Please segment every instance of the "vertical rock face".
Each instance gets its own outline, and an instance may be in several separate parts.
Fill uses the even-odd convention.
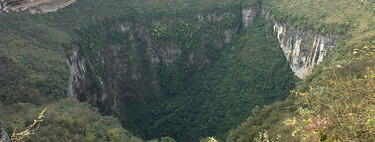
[[[67,53],[67,62],[70,67],[70,75],[69,92],[70,96],[89,103],[105,111],[109,109],[117,111],[119,106],[124,105],[124,101],[152,99],[154,90],[161,90],[158,77],[159,64],[164,64],[168,66],[173,66],[180,57],[183,52],[178,46],[178,41],[168,42],[158,43],[152,38],[150,28],[144,25],[126,21],[130,23],[115,23],[113,27],[124,33],[128,33],[128,36],[124,36],[128,42],[120,44],[109,44],[102,47],[90,47],[87,57],[79,54],[80,47],[75,47]],[[315,34],[310,31],[305,31],[297,30],[287,24],[280,24],[275,22],[274,28],[281,47],[284,52],[292,70],[299,78],[303,78],[311,72],[314,66],[319,64],[327,54],[336,44],[336,42],[339,37],[335,35],[323,35]],[[256,17],[262,11],[262,16],[269,17],[267,13],[258,6],[241,9],[241,26],[246,28],[252,25]],[[207,44],[213,44],[220,47],[226,43],[230,43],[233,35],[240,29],[239,25],[228,28],[217,29],[222,37],[215,39],[213,43],[202,43],[202,45]],[[204,15],[198,14],[198,20],[197,24],[212,20],[219,22],[226,18],[227,19],[235,18],[235,14],[227,13],[219,15],[213,13]],[[203,58],[198,61],[197,56],[198,58],[200,50],[190,52],[186,61],[189,64],[198,64],[201,66],[211,61]],[[153,25],[162,25],[168,19],[159,19],[152,22]],[[140,88],[144,86],[148,87]]]
[[[306,31],[296,30],[292,27],[287,24],[283,24],[275,23],[274,27],[274,31],[277,33],[277,37],[281,47],[288,61],[291,68],[295,75],[302,79],[307,75],[312,72],[314,66],[319,64],[327,54],[336,44],[336,40],[340,37],[336,35],[325,35],[315,34],[310,31]]]
[[[9,138],[9,137],[5,131],[3,127],[4,127],[4,125],[2,120],[0,117],[0,141],[3,142],[11,142]]]
[[[79,56],[78,54],[79,48],[77,47],[73,47],[72,50],[68,51],[67,54],[67,62],[69,66],[70,70],[70,74],[68,90],[71,98],[72,97],[77,98],[77,99],[91,103],[91,104],[100,108],[102,107],[102,102],[104,102],[106,95],[106,94],[99,91],[95,86],[94,82],[88,75],[88,71],[86,65],[86,59]]]
[[[257,7],[253,8],[246,8],[242,9],[242,23],[244,27],[248,27],[252,25],[254,20],[257,15],[259,11],[259,8]]]
[[[67,62],[70,68],[69,92],[70,96],[89,103],[100,108],[103,112],[109,109],[117,111],[118,106],[125,105],[124,101],[143,99],[152,96],[153,91],[148,88],[138,89],[143,86],[152,86],[158,90],[160,85],[158,78],[159,63],[169,66],[173,66],[180,57],[183,51],[178,47],[179,43],[175,41],[161,44],[157,44],[152,37],[149,27],[138,23],[133,23],[131,20],[126,23],[114,23],[113,27],[123,33],[128,33],[127,42],[122,44],[105,45],[104,47],[91,47],[87,57],[80,54],[81,47],[73,47],[67,54]],[[232,27],[226,27],[213,32],[223,35],[211,43],[207,42],[202,43],[202,45],[209,44],[213,44],[218,47],[224,46],[224,43],[230,43],[233,35],[240,29],[239,24]],[[198,14],[198,24],[209,21],[215,21],[220,22],[229,19],[236,18],[235,14],[229,12],[220,14],[212,13],[204,14]],[[259,8],[247,8],[242,11],[242,26],[247,27],[251,25],[257,14]],[[198,50],[191,52],[186,60],[190,64],[205,64],[210,60],[194,58],[202,52]],[[159,26],[164,24],[166,19],[153,20],[152,24]],[[140,85],[135,82],[142,82]],[[144,79],[146,74],[148,79]]]
[[[68,88],[70,96],[71,97],[77,98],[77,92],[78,92],[76,88],[81,88],[81,84],[80,84],[79,80],[85,80],[85,76],[86,72],[85,73],[85,68],[84,63],[85,65],[85,60],[83,59],[79,60],[78,57],[78,48],[76,47],[69,51],[67,55],[68,57],[67,62],[70,68],[69,88],[68,86]]]

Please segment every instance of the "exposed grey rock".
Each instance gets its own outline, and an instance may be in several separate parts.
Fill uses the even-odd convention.
[[[243,25],[244,27],[248,27],[252,25],[259,11],[259,9],[256,5],[256,7],[250,8],[246,8],[242,9],[242,19]]]
[[[68,51],[67,54],[67,62],[69,66],[70,72],[70,74],[68,90],[70,97],[76,98],[82,101],[85,101],[91,103],[91,104],[100,108],[103,109],[101,104],[106,98],[106,93],[100,91],[98,88],[94,87],[95,85],[93,81],[89,76],[88,78],[88,73],[86,65],[87,64],[86,59],[81,57],[78,55],[79,49],[78,47],[73,47],[72,50]],[[99,82],[103,87],[104,85],[103,83],[100,79]]]
[[[0,142],[11,142],[9,137],[7,133],[5,132],[4,128],[4,124],[1,118],[0,119]]]
[[[328,34],[324,35],[315,33],[309,30],[297,30],[292,26],[286,23],[279,23],[273,19],[270,20],[274,20],[274,32],[276,32],[279,43],[289,64],[290,67],[296,76],[302,79],[304,79],[307,75],[311,73],[314,67],[318,65],[323,61],[324,57],[328,55],[329,51],[335,47],[340,36],[338,35]],[[271,17],[269,13],[262,7],[261,15],[267,19]]]
[[[80,58],[79,60],[78,53],[79,47],[74,47],[70,52],[69,50],[67,55],[68,57],[67,61],[70,68],[70,77],[69,82],[70,80],[69,87],[68,86],[69,90],[70,97],[78,98],[77,97],[77,89],[82,87],[84,86],[80,84],[80,80],[84,80],[86,79],[85,60],[84,58]]]
[[[236,30],[230,29],[228,29],[224,31],[225,38],[224,42],[227,43],[231,43],[232,37],[235,31]]]
[[[177,48],[173,46],[169,46],[164,49],[159,51],[162,58],[162,61],[168,65],[174,63],[174,62],[177,58],[182,53],[181,49]]]
[[[291,26],[287,24],[282,24],[275,22],[274,30],[277,34],[277,37],[281,47],[288,61],[291,68],[295,75],[302,79],[307,75],[312,72],[314,66],[319,65],[319,64],[332,48],[334,48],[339,37],[338,35],[326,35],[316,34],[310,31],[297,30]]]

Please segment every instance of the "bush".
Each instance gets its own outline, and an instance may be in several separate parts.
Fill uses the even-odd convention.
[[[41,124],[39,130],[35,132],[35,135],[30,136],[30,141],[106,141],[128,141],[131,139],[140,139],[132,136],[128,131],[123,129],[119,120],[111,116],[103,116],[97,112],[99,111],[86,103],[80,103],[76,100],[70,98],[61,100],[61,101],[52,103],[46,106],[47,110],[45,113],[45,119]],[[1,109],[0,114],[6,124],[6,129],[8,133],[12,133],[13,128],[17,128],[17,130],[22,130],[31,123],[35,116],[44,108],[41,106],[37,106],[27,103],[19,103],[8,106],[0,106],[4,109]]]

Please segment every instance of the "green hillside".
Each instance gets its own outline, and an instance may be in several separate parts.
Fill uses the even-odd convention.
[[[287,22],[300,29],[307,30],[322,34],[333,33],[342,35],[338,45],[330,56],[324,60],[322,65],[315,69],[311,75],[297,84],[296,88],[286,102],[276,103],[259,110],[255,110],[257,115],[251,117],[236,129],[231,132],[228,141],[251,141],[263,139],[271,139],[274,141],[298,141],[373,141],[374,137],[372,120],[373,116],[372,110],[373,90],[374,89],[372,75],[373,77],[375,35],[374,10],[375,2],[370,0],[366,1],[349,0],[345,1],[338,0],[328,1],[301,1],[285,0],[277,1],[265,0],[266,9],[271,13],[272,17],[281,22]]]
[[[126,130],[123,129],[118,119],[111,116],[103,116],[98,113],[98,110],[85,103],[81,103],[74,99],[64,99],[60,101],[41,106],[36,106],[32,104],[25,103],[21,103],[8,106],[2,106],[1,114],[7,114],[2,116],[2,119],[7,122],[8,127],[7,131],[12,133],[14,127],[19,131],[24,130],[29,123],[30,125],[40,112],[45,108],[47,108],[43,122],[35,135],[31,135],[30,140],[33,141],[105,141],[123,141],[125,142],[140,138],[135,137]]]

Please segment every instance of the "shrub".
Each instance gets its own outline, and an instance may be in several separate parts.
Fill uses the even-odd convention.
[[[58,102],[55,102],[48,105],[44,115],[45,116],[44,121],[34,135],[29,136],[31,141],[107,141],[127,141],[131,139],[139,139],[133,136],[131,138],[130,133],[121,127],[121,124],[118,119],[111,116],[102,116],[97,110],[86,103],[81,103],[74,99],[70,98],[68,99],[64,99]],[[44,107],[26,103],[20,103],[7,106],[2,106],[3,109],[0,110],[0,114],[3,118],[4,122],[6,122],[6,129],[8,133],[12,131],[13,128],[24,129],[33,119],[34,115],[41,111]]]

